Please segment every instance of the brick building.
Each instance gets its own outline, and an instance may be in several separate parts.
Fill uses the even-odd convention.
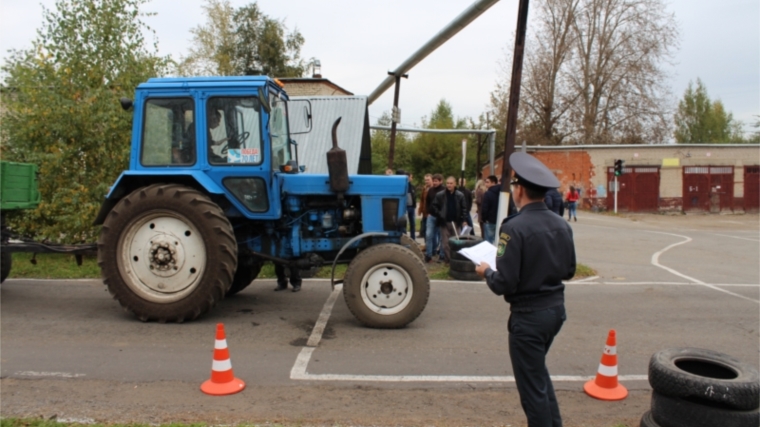
[[[277,78],[283,85],[289,97],[298,96],[304,96],[308,97],[317,96],[352,96],[354,94],[346,90],[327,79],[323,78],[318,74],[311,78]]]
[[[581,189],[582,207],[586,209],[605,210],[613,208],[614,182],[613,166],[616,158],[625,161],[624,174],[618,178],[618,210],[636,212],[757,212],[760,208],[760,144],[679,144],[674,145],[599,145],[587,146],[527,147],[527,151],[543,161],[557,176],[562,184],[560,189],[564,194],[571,184]],[[499,156],[495,163],[495,174],[500,177],[502,160]],[[486,165],[482,170],[484,176],[491,175],[490,166]]]

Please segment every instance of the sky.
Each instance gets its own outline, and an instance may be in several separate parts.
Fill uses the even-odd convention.
[[[297,28],[305,38],[301,57],[320,59],[323,77],[357,95],[369,95],[387,77],[387,72],[393,70],[472,4],[475,0],[285,0],[258,0],[259,7],[269,16],[284,20],[288,29]],[[679,25],[681,41],[672,64],[665,67],[670,79],[673,110],[691,81],[702,80],[712,99],[720,99],[734,118],[743,121],[747,131],[760,113],[760,1],[756,0],[673,0],[666,3]],[[501,0],[411,70],[408,78],[401,81],[399,102],[402,126],[420,126],[423,117],[428,117],[440,100],[444,99],[451,105],[455,116],[476,118],[487,110],[490,95],[500,77],[506,51],[513,51],[512,38],[516,25],[518,0]],[[177,59],[186,53],[191,39],[190,29],[206,22],[201,0],[153,0],[143,8],[158,15],[144,19],[155,30],[160,53]],[[42,4],[53,9],[55,0],[24,1],[0,0],[0,62],[4,63],[10,49],[28,49],[42,23]],[[370,106],[371,123],[393,107],[392,87]],[[250,0],[230,0],[234,8],[249,4]],[[535,9],[536,0],[530,4]]]

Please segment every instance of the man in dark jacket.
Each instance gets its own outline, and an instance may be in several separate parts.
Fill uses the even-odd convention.
[[[425,261],[430,262],[440,242],[440,233],[439,228],[437,225],[437,219],[435,215],[432,211],[432,206],[436,195],[444,189],[441,183],[443,179],[442,174],[434,174],[432,177],[432,187],[429,188],[426,195],[426,207],[427,215],[426,234],[425,238],[426,242],[426,248]]]
[[[483,278],[492,292],[503,297],[510,306],[510,316],[507,327],[510,357],[521,404],[527,417],[529,426],[562,426],[561,416],[549,372],[546,366],[546,356],[553,341],[566,319],[563,281],[571,279],[576,272],[576,257],[572,230],[564,220],[547,209],[544,200],[546,189],[559,187],[558,180],[547,167],[529,153],[512,153],[509,159],[516,176],[511,186],[516,205],[520,207],[519,213],[508,217],[501,225],[494,269],[483,261],[475,270]]]
[[[495,230],[498,212],[499,194],[501,191],[501,186],[497,184],[498,180],[496,176],[492,175],[486,178],[486,186],[488,187],[483,197],[483,200],[481,206],[481,221],[483,222],[484,230],[484,239],[490,243],[494,243],[495,237]]]
[[[552,211],[557,214],[562,218],[564,214],[564,205],[562,196],[556,188],[551,188],[547,190],[544,201],[548,208]]]
[[[446,189],[436,194],[431,210],[431,214],[437,218],[437,223],[440,229],[441,237],[441,244],[445,253],[445,262],[449,262],[451,258],[449,243],[448,241],[450,236],[458,233],[461,228],[466,222],[466,204],[464,196],[461,192],[456,189],[456,182],[454,176],[449,176],[446,181]]]
[[[473,195],[471,191],[467,189],[465,185],[466,183],[465,179],[461,178],[460,181],[460,186],[456,189],[463,194],[465,198],[466,208],[466,215],[465,220],[470,228],[471,229],[469,234],[475,236],[474,227],[472,218],[471,213],[473,202]]]

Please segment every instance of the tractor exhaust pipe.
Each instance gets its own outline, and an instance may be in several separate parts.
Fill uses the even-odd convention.
[[[342,118],[340,116],[333,125],[332,130],[332,142],[333,146],[327,153],[327,161],[329,176],[329,183],[331,191],[338,193],[341,199],[343,195],[349,189],[349,182],[346,152],[338,146],[337,135],[337,128]]]

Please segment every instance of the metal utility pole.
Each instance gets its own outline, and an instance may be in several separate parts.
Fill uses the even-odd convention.
[[[505,145],[502,169],[502,186],[499,204],[497,223],[499,226],[508,213],[509,199],[511,191],[510,184],[512,170],[509,164],[509,157],[514,151],[516,135],[516,129],[520,92],[523,59],[528,16],[529,0],[520,0],[513,58],[513,63],[507,121]],[[496,232],[496,237],[500,234]]]
[[[393,169],[395,149],[396,126],[400,119],[400,112],[398,108],[398,104],[400,87],[400,78],[408,78],[408,74],[397,74],[393,72],[388,72],[388,74],[395,77],[395,83],[394,98],[392,114],[392,119],[390,141],[389,149],[388,166],[389,169]]]

